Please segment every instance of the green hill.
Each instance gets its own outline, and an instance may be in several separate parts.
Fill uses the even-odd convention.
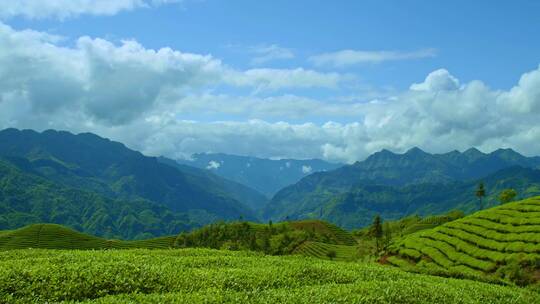
[[[515,282],[522,285],[532,284],[538,282],[540,278],[540,196],[503,205],[478,212],[466,217],[445,224],[433,229],[417,232],[398,240],[389,246],[388,253],[382,260],[391,264],[408,270],[462,276],[498,278]]]
[[[244,250],[260,251],[268,254],[279,255],[298,253],[304,252],[296,250],[307,242],[314,242],[334,245],[355,248],[356,242],[351,234],[336,226],[317,220],[306,220],[308,221],[284,222],[273,224],[264,224],[243,222],[225,223],[214,223],[188,233],[181,233],[178,237],[175,243],[177,247],[199,247],[219,249]]]
[[[148,157],[137,151],[132,150],[120,143],[89,133],[74,134],[63,131],[48,130],[40,133],[30,130],[7,129],[0,131],[0,157],[22,160],[19,162],[13,161],[20,169],[33,174],[37,174],[62,185],[93,191],[108,197],[116,197],[124,199],[143,199],[164,205],[176,212],[185,212],[195,209],[201,209],[225,219],[237,218],[241,216],[248,217],[253,215],[250,209],[229,194],[229,190],[200,174],[184,171],[161,162],[156,157]]]
[[[0,158],[0,230],[11,230],[35,223],[55,223],[67,226],[82,232],[107,238],[138,239],[148,238],[158,235],[171,235],[183,230],[187,230],[199,225],[189,214],[174,212],[164,206],[142,199],[129,199],[111,198],[96,192],[73,188],[59,184],[39,175],[25,172],[13,164]]]
[[[34,224],[16,230],[8,231],[0,231],[0,250],[22,249],[31,248],[54,249],[76,249],[80,250],[95,249],[116,249],[139,248],[169,248],[173,247],[175,237],[173,236],[136,241],[108,240],[82,233],[60,225],[52,224]]]
[[[396,220],[412,214],[427,215],[442,214],[455,209],[459,209],[469,213],[478,210],[478,201],[474,195],[478,183],[483,182],[486,187],[485,207],[498,204],[497,196],[503,189],[510,188],[516,189],[521,198],[525,198],[540,195],[540,170],[515,166],[500,170],[479,180],[469,180],[451,181],[444,183],[420,183],[401,186],[380,184],[367,180],[357,180],[353,186],[347,186],[348,181],[355,178],[354,174],[343,169],[340,176],[333,176],[328,173],[317,173],[307,177],[295,185],[282,190],[268,203],[266,215],[275,220],[280,220],[287,217],[291,219],[316,218],[331,222],[347,229],[356,229],[370,224],[374,216],[379,214],[386,220]],[[315,181],[317,175],[324,179],[320,183]]]

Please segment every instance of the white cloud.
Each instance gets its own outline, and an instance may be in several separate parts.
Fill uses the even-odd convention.
[[[144,8],[171,3],[180,2],[180,0],[14,0],[0,1],[0,18],[9,18],[17,16],[21,16],[26,18],[33,19],[53,18],[62,19],[76,17],[80,15],[114,15],[122,11],[128,11],[139,8]]]
[[[83,37],[72,43],[60,43],[62,38],[35,31],[17,31],[0,23],[0,128],[15,127],[41,130],[51,128],[82,132],[93,132],[125,143],[130,147],[151,155],[163,155],[175,158],[209,151],[277,158],[325,158],[329,160],[355,161],[383,148],[401,152],[416,145],[433,152],[443,152],[455,149],[463,150],[475,146],[487,151],[501,147],[511,147],[528,154],[540,154],[540,67],[523,75],[511,90],[493,90],[480,81],[461,83],[446,70],[435,70],[421,83],[411,85],[410,89],[370,102],[343,100],[339,97],[319,99],[271,91],[298,88],[339,88],[343,78],[342,74],[325,73],[304,69],[283,70],[267,69],[235,70],[212,56],[186,53],[166,48],[155,50],[148,49],[133,41],[126,41],[116,44],[106,40]],[[264,89],[273,94],[246,96],[220,93],[214,88],[220,86],[243,86]]]
[[[215,170],[219,169],[221,165],[221,163],[211,160],[213,161],[210,161],[206,167],[206,169],[210,170],[214,169]]]
[[[304,174],[308,174],[311,173],[313,169],[312,168],[311,166],[303,165],[301,171],[302,169],[302,173]]]
[[[385,51],[373,51],[351,50],[344,50],[316,55],[309,58],[309,61],[318,66],[323,66],[342,67],[366,63],[379,63],[387,61],[407,60],[414,59],[432,57],[436,56],[436,51],[433,49],[425,49],[411,52]]]
[[[251,64],[256,65],[260,65],[267,62],[277,60],[291,59],[295,57],[294,52],[290,49],[281,47],[275,44],[270,45],[261,45],[248,48],[250,52],[256,56],[251,60]]]
[[[340,74],[324,74],[313,71],[300,69],[289,70],[271,69],[235,70],[224,65],[218,60],[209,55],[185,53],[167,48],[157,50],[147,49],[135,41],[127,40],[118,45],[104,39],[84,37],[77,39],[73,48],[58,45],[61,38],[34,31],[16,31],[0,22],[0,88],[5,100],[8,96],[17,96],[18,104],[25,103],[35,112],[46,113],[75,110],[95,123],[99,122],[111,125],[122,125],[158,107],[172,107],[177,100],[194,92],[220,85],[253,87],[255,91],[262,90],[276,90],[286,88],[302,88],[323,87],[334,88],[339,85]]]
[[[459,81],[446,70],[444,69],[440,69],[430,73],[426,78],[424,82],[412,84],[410,87],[411,90],[420,91],[431,91],[452,90],[456,90],[459,86]]]
[[[345,80],[343,76],[337,73],[323,73],[312,70],[307,70],[302,68],[290,69],[281,69],[259,68],[257,69],[252,69],[240,72],[238,71],[230,71],[224,79],[225,82],[236,86],[248,86],[257,87],[258,90],[273,90],[285,88],[313,88],[317,87],[334,89],[339,87],[340,83]]]

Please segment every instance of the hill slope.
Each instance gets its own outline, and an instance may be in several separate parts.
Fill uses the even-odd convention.
[[[219,249],[244,250],[260,251],[268,254],[281,255],[300,253],[298,254],[308,253],[308,251],[296,250],[307,242],[315,242],[323,244],[347,247],[353,252],[357,243],[351,234],[336,226],[325,222],[314,220],[308,221],[285,222],[273,224],[263,224],[243,222],[227,223],[216,223],[194,230],[189,233],[181,233],[178,237],[175,243],[178,247],[199,247]]]
[[[75,135],[70,133],[49,130],[41,133],[29,130],[6,129],[0,132],[0,157],[26,175],[40,178],[61,187],[82,191],[111,200],[120,200],[126,202],[144,201],[169,210],[170,213],[189,214],[188,222],[192,222],[196,225],[202,225],[217,219],[236,219],[242,216],[249,219],[255,219],[255,214],[241,199],[248,197],[254,200],[264,200],[263,196],[254,191],[248,192],[245,187],[210,174],[198,173],[196,168],[183,170],[163,163],[152,157],[147,157],[120,144],[89,133]],[[0,194],[13,207],[20,198],[13,192]],[[29,216],[25,225],[36,221],[32,217],[35,207],[24,210]],[[65,213],[65,217],[80,218],[80,214]],[[92,205],[92,201],[84,201],[84,206]],[[86,222],[78,222],[78,228],[84,226]],[[42,218],[41,222],[51,220]],[[169,221],[165,216],[164,221]]]
[[[81,233],[63,226],[54,224],[35,224],[0,234],[0,250],[7,250],[32,248],[53,249],[75,249],[79,250],[92,249],[116,249],[139,248],[172,248],[175,237],[171,236],[139,241],[131,241],[109,240]]]
[[[205,181],[210,188],[214,188],[221,189],[235,199],[243,203],[255,211],[257,211],[264,207],[268,200],[266,196],[260,192],[238,182],[219,176],[208,170],[182,164],[171,159],[163,157],[158,157],[159,162],[166,164],[173,167],[190,176],[197,177]]]
[[[540,196],[528,199],[507,204],[478,212],[472,215],[445,224],[431,230],[427,230],[412,234],[396,242],[389,247],[386,261],[399,267],[421,271],[443,271],[464,276],[473,275],[473,276],[484,275],[503,278],[524,285],[540,281]]]
[[[498,204],[497,199],[499,192],[506,188],[515,188],[522,198],[540,195],[540,170],[513,166],[500,170],[479,180],[467,181],[454,181],[443,183],[423,183],[398,186],[378,184],[372,181],[359,181],[347,188],[334,188],[315,183],[309,183],[309,177],[293,186],[280,191],[265,208],[265,216],[277,220],[288,217],[292,219],[307,218],[320,218],[349,229],[357,228],[370,224],[375,214],[379,214],[386,219],[398,219],[411,214],[428,215],[445,213],[453,209],[460,209],[466,212],[478,211],[479,205],[474,195],[477,184],[481,181],[486,185],[487,195],[483,208]]]
[[[226,178],[246,185],[270,197],[283,188],[297,182],[302,178],[314,172],[329,171],[342,166],[342,164],[336,164],[317,159],[307,160],[284,159],[278,160],[267,159],[218,153],[200,153],[192,156],[192,160],[179,160],[180,163],[204,169]]]

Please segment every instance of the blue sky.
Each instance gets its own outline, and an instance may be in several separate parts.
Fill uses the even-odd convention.
[[[0,87],[0,126],[43,129],[50,128],[66,129],[75,132],[89,131],[121,141],[146,153],[181,158],[197,152],[221,152],[268,157],[322,158],[343,161],[355,161],[383,148],[402,152],[415,145],[432,152],[442,152],[474,146],[486,151],[502,147],[512,147],[526,154],[540,154],[540,126],[537,119],[540,108],[539,77],[540,49],[540,1],[331,1],[101,0],[22,0],[0,4],[0,42],[5,41],[3,49],[0,43],[0,79],[8,84]]]
[[[132,38],[149,48],[169,47],[187,52],[212,55],[234,66],[249,68],[252,56],[245,50],[250,47],[277,45],[294,51],[295,58],[270,62],[266,66],[284,68],[310,65],[305,60],[310,56],[344,49],[404,51],[413,51],[433,48],[436,54],[434,58],[377,64],[364,64],[343,69],[356,73],[367,84],[377,86],[390,86],[403,89],[435,69],[444,67],[464,81],[480,79],[493,88],[508,88],[515,84],[523,72],[537,67],[539,62],[540,42],[536,37],[540,31],[540,1],[429,1],[425,0],[405,1],[296,1],[238,1],[196,0],[154,8],[122,12],[115,16],[85,16],[63,20],[15,18],[8,20],[9,24],[19,29],[32,28],[74,38],[86,35],[94,37],[106,37],[112,40]]]

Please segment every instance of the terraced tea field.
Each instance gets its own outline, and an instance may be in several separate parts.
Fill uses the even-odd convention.
[[[0,250],[33,248],[56,249],[116,249],[139,248],[171,248],[176,237],[174,236],[156,238],[147,240],[134,241],[109,240],[81,233],[60,225],[50,224],[34,224],[16,230],[0,232]]]
[[[296,249],[294,253],[306,256],[339,261],[351,261],[357,258],[357,246],[338,245],[306,241]]]
[[[374,264],[339,262],[296,256],[278,257],[246,252],[238,252],[203,249],[184,249],[150,250],[144,249],[83,251],[29,249],[0,251],[0,303],[75,303],[81,301],[87,303],[314,303],[477,303],[538,303],[539,295],[529,289],[407,273],[395,268]]]
[[[540,196],[481,211],[455,221],[450,222],[434,229],[415,233],[398,241],[391,246],[389,252],[391,256],[387,258],[388,262],[396,266],[410,270],[447,271],[451,273],[469,276],[481,276],[486,275],[511,280],[523,285],[538,282],[540,275]]]

